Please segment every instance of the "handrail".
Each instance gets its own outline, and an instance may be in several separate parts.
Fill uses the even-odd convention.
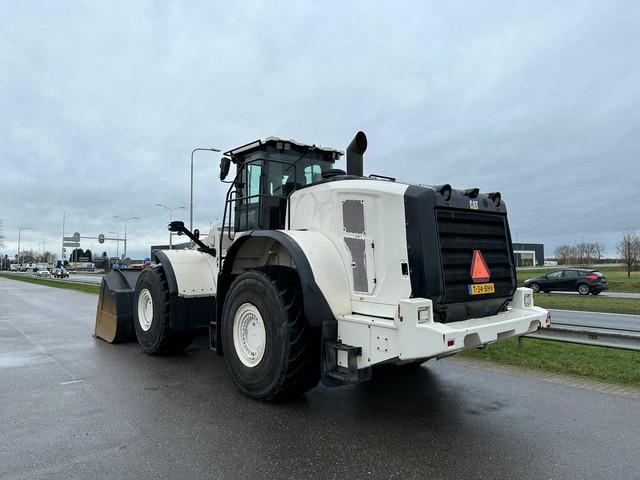
[[[290,229],[290,216],[288,213],[290,195],[298,189],[296,184],[298,168],[297,161],[304,157],[302,154],[295,162],[291,162],[260,157],[242,163],[230,185],[226,195],[223,215],[222,228],[220,235],[220,259],[223,260],[222,249],[222,242],[224,238],[225,228],[228,213],[228,228],[227,233],[229,240],[234,241],[236,231],[234,227],[234,237],[231,236],[231,228],[233,212],[237,212],[237,207],[250,198],[258,198],[270,196],[280,197],[286,199],[285,210],[286,208],[287,229]],[[293,169],[293,190],[286,195],[273,195],[265,193],[260,193],[252,195],[239,196],[238,181],[247,165],[258,163],[259,162],[270,163],[288,165]],[[261,222],[264,205],[262,201],[258,200],[258,221]],[[263,181],[265,174],[261,172],[260,187],[261,192],[266,188]],[[244,212],[245,216],[245,225],[248,226],[249,210],[247,207]],[[262,228],[262,224],[260,222],[257,227]],[[236,204],[232,211],[231,204]]]

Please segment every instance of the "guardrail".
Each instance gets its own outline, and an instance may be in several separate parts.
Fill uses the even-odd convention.
[[[590,327],[557,324],[553,324],[549,327],[540,329],[533,333],[526,335],[529,338],[580,344],[629,350],[636,351],[640,351],[640,332]]]

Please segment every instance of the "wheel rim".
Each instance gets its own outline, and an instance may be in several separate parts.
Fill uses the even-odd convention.
[[[259,364],[264,355],[266,344],[266,332],[263,319],[257,307],[250,303],[243,303],[237,310],[234,316],[233,333],[234,348],[238,357],[243,364],[248,367],[254,367]]]
[[[539,291],[539,286],[535,283],[531,285],[531,288],[535,294],[536,293]]]
[[[147,331],[150,329],[153,319],[153,300],[151,294],[149,290],[145,288],[146,289],[142,289],[138,298],[138,320],[141,327],[143,331]]]
[[[583,285],[582,284],[579,288],[579,292],[585,294],[583,293],[588,293],[589,290],[587,286]]]

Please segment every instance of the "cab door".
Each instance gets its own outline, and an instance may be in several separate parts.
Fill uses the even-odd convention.
[[[260,229],[260,209],[263,178],[263,167],[262,162],[251,162],[242,166],[241,181],[235,199],[235,231],[242,231]]]

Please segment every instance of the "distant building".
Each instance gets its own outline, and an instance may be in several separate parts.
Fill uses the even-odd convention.
[[[514,255],[514,261],[517,266],[544,266],[544,245],[535,243],[513,243]]]

